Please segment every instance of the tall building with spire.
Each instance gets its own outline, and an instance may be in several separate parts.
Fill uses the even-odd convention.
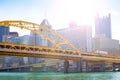
[[[52,28],[52,27],[48,21],[47,19],[43,19],[42,23],[41,21],[41,25],[42,25],[48,28]]]
[[[104,34],[107,38],[111,39],[112,35],[111,37],[111,15],[109,13],[109,15],[101,18],[101,16],[100,18],[98,14],[95,18],[95,32],[96,36],[98,34]]]
[[[51,46],[51,43],[46,39],[42,36],[39,35],[32,32],[31,31],[28,42],[29,45],[42,46]],[[28,63],[31,64],[38,63],[42,61],[42,59],[41,58],[37,59],[39,58],[28,58]],[[47,19],[43,19],[43,21],[39,24],[42,25],[44,27],[46,27],[50,29],[52,28],[50,24]],[[46,32],[43,30],[39,32],[44,33]],[[51,34],[47,34],[45,35],[51,36]]]
[[[29,39],[29,43],[30,45],[43,46],[49,46],[49,44],[48,40],[47,40],[42,36],[39,35],[32,32],[31,31]],[[50,24],[47,19],[43,19],[43,21],[39,24],[50,29],[51,28],[52,28]],[[46,31],[42,30],[44,31],[39,31],[43,33]],[[49,35],[49,34],[48,33],[48,35]]]

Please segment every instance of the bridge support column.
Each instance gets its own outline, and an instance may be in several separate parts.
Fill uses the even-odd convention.
[[[105,62],[103,62],[101,66],[101,71],[104,72],[105,72],[106,68],[105,67]]]
[[[120,70],[120,63],[118,64],[119,68],[119,72]]]
[[[115,72],[115,67],[116,69],[115,64],[116,63],[113,63],[112,66],[112,71]]]
[[[30,71],[33,71],[33,69],[34,68],[30,67]]]
[[[68,73],[69,66],[69,62],[70,61],[66,60],[64,62],[64,73]]]
[[[11,71],[9,70],[8,68],[7,72]]]
[[[77,70],[78,74],[80,72],[82,72],[82,61],[77,61]]]
[[[86,61],[86,72],[89,72],[89,68],[88,61]]]
[[[21,68],[19,68],[18,70],[20,73],[21,69]]]
[[[94,65],[91,65],[91,72],[94,72]]]

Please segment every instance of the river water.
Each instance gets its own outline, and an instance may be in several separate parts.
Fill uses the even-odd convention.
[[[12,72],[14,73],[10,73],[4,72],[6,73],[0,73],[0,80],[120,80],[120,72],[106,72],[102,73],[104,72],[94,73],[71,73],[67,74],[61,73],[49,73],[51,72],[47,73],[38,73],[40,72],[35,73],[35,72],[24,73],[20,72],[22,73],[16,72],[18,73]]]

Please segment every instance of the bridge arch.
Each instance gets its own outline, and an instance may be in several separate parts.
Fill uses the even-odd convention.
[[[59,34],[55,31],[44,26],[34,23],[25,21],[15,20],[9,20],[5,21],[0,21],[0,26],[4,26],[8,27],[12,26],[20,28],[22,28],[32,31],[34,33],[39,35],[43,37],[53,44],[55,47],[56,48],[64,48],[62,46],[63,44],[68,46],[72,49],[78,51],[79,51],[75,46],[66,39]],[[46,34],[51,34],[55,36],[53,40],[50,36],[49,36]],[[45,31],[43,34],[42,31]]]

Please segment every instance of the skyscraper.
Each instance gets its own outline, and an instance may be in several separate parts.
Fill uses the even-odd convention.
[[[93,38],[94,44],[93,45],[93,49],[95,53],[107,54],[116,55],[120,55],[119,48],[119,40],[111,39],[105,37],[105,35],[97,35]]]
[[[104,34],[106,37],[111,39],[111,15],[109,14],[110,15],[100,18],[98,14],[95,18],[95,34]]]
[[[50,46],[51,45],[49,41],[44,38],[44,37],[39,35],[32,32],[30,34],[30,40],[29,41],[30,45],[43,46]],[[41,22],[40,26],[41,25],[50,29],[52,28],[47,19],[45,19]],[[46,32],[43,30],[39,32],[44,33]],[[51,35],[49,34],[45,34],[49,36]]]
[[[4,26],[0,26],[0,42],[3,42],[3,36],[5,36],[9,34],[9,28]],[[4,67],[5,61],[5,57],[0,57],[0,67]]]
[[[4,41],[3,40],[3,36],[5,36],[9,34],[9,28],[4,26],[0,26],[0,42]]]
[[[67,39],[74,45],[79,49],[82,51],[84,51],[91,52],[92,50],[91,41],[92,43],[92,27],[87,25],[82,25],[78,26],[74,23],[73,23],[69,25],[69,28],[66,28],[57,30],[57,32]]]
[[[28,44],[30,45],[41,46],[51,46],[52,44],[46,39],[42,36],[39,35],[32,32],[31,31],[29,38],[28,42],[29,40]],[[31,64],[42,62],[44,60],[41,58],[28,58],[28,63]],[[43,19],[43,20],[40,25],[41,25],[50,29],[52,28],[52,27],[48,21],[47,19]],[[44,34],[45,32],[45,30],[40,30],[40,32]],[[51,34],[47,34],[45,35],[51,36]]]

